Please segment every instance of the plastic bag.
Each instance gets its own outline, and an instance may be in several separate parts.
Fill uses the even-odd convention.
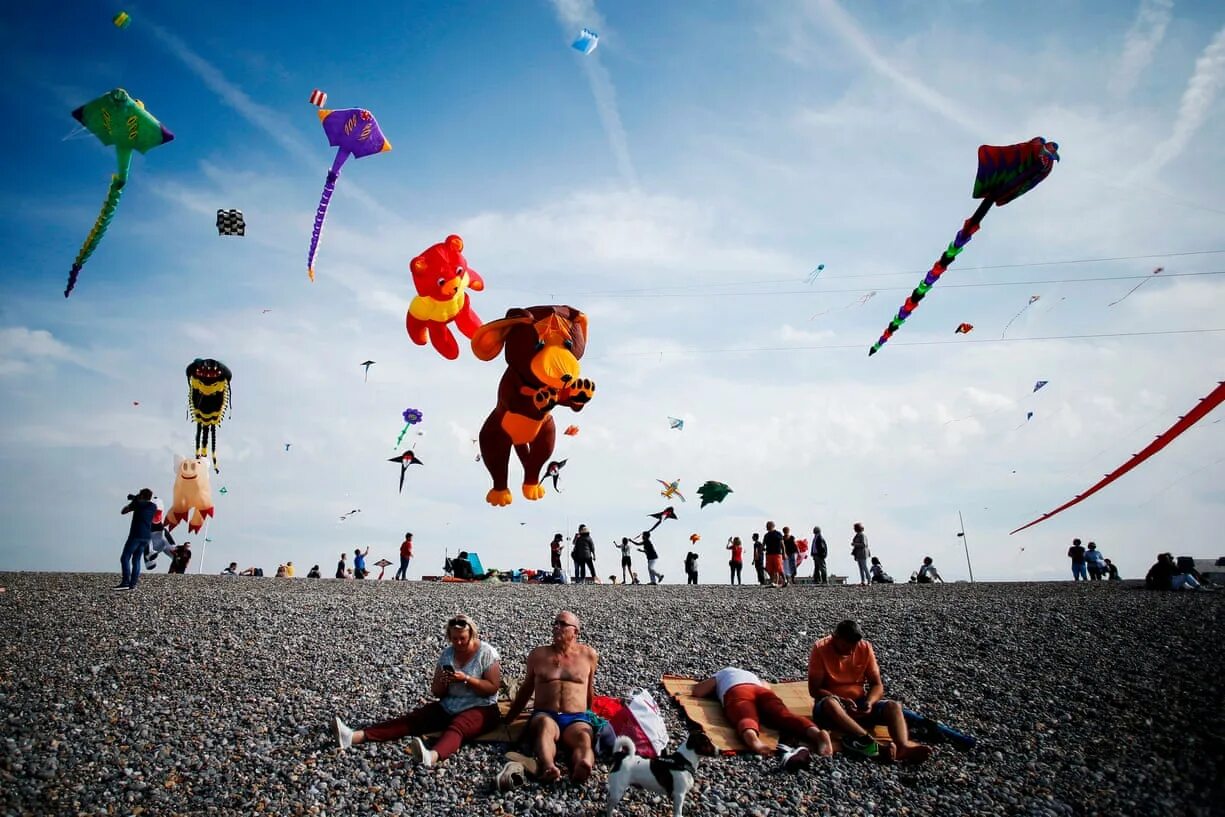
[[[628,708],[657,755],[667,747],[669,740],[666,724],[654,699],[646,689],[639,689],[629,698]]]

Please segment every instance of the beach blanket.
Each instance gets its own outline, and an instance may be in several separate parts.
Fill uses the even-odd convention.
[[[700,680],[684,676],[666,675],[660,680],[668,694],[680,707],[689,721],[697,726],[709,736],[718,751],[729,754],[748,750],[724,715],[721,704],[716,698],[695,698],[690,691]],[[807,694],[807,681],[785,681],[771,684],[771,688],[791,712],[806,718],[811,718],[813,699]],[[763,726],[761,733],[761,740],[771,746],[777,745],[779,738],[778,730]],[[889,743],[888,730],[882,726],[876,726],[873,737],[879,742]],[[835,751],[840,751],[841,746],[838,734],[831,732]]]

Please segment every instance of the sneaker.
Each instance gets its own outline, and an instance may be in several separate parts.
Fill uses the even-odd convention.
[[[879,744],[869,735],[865,735],[859,736],[848,736],[842,740],[842,747],[846,750],[865,757],[876,757],[879,752]]]
[[[526,781],[526,772],[523,764],[513,761],[508,761],[501,769],[496,778],[496,788],[501,793],[505,793],[515,788],[525,785]]]
[[[419,737],[414,737],[409,738],[409,747],[413,756],[422,766],[429,767],[434,765],[434,755],[433,751],[427,748],[423,740]]]
[[[788,748],[780,744],[779,748],[784,751],[781,760],[782,770],[789,772],[794,772],[802,768],[808,767],[811,762],[811,751],[806,747]]]
[[[352,742],[353,730],[346,725],[337,715],[332,726],[332,731],[336,738],[340,749],[345,750],[351,748]]]
[[[127,591],[131,589],[126,585],[121,584],[112,588],[113,591]]]

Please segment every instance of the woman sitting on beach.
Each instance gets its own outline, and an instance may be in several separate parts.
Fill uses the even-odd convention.
[[[361,729],[351,729],[337,716],[334,721],[333,730],[342,749],[368,741],[387,741],[411,735],[410,749],[415,758],[425,766],[432,766],[453,754],[465,740],[471,740],[499,725],[500,719],[497,697],[501,681],[499,655],[495,648],[479,639],[479,631],[475,622],[465,614],[457,614],[447,622],[444,633],[450,644],[439,657],[431,683],[431,693],[440,700],[425,705],[403,716]],[[419,735],[435,731],[442,731],[432,748],[428,748]]]
[[[878,557],[873,556],[871,559],[871,583],[894,583],[893,578],[884,571],[882,563]]]

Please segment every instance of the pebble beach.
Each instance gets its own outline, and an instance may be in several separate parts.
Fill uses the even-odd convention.
[[[803,677],[810,645],[843,618],[857,618],[876,649],[890,697],[979,739],[971,753],[943,745],[925,765],[888,764],[840,754],[794,774],[778,774],[776,761],[748,756],[704,758],[684,813],[698,817],[729,815],[1208,815],[1225,813],[1225,593],[1153,593],[1128,582],[764,588],[753,586],[542,586],[143,575],[135,593],[112,593],[118,574],[0,574],[0,613],[6,635],[0,648],[0,813],[7,815],[603,815],[607,764],[583,786],[530,784],[503,795],[491,787],[505,744],[468,745],[435,769],[416,766],[405,742],[366,744],[342,753],[328,732],[334,714],[356,727],[394,716],[424,701],[447,616],[466,611],[501,654],[504,676],[519,679],[530,647],[549,641],[552,615],[571,609],[583,620],[582,639],[601,652],[596,693],[623,697],[644,686],[660,701],[675,746],[686,734],[680,714],[658,683],[664,673],[704,676],[733,663],[772,681]],[[632,790],[616,813],[667,816],[671,804],[653,794]]]

